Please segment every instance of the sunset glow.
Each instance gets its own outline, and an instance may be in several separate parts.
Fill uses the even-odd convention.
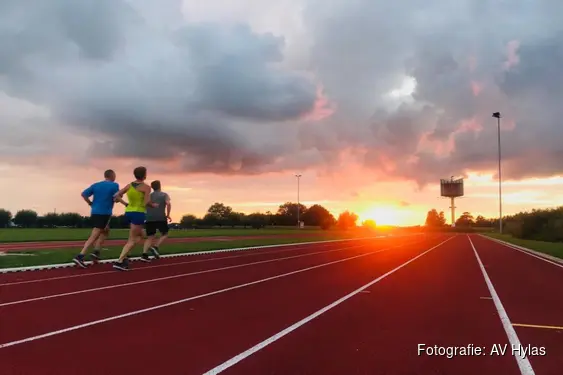
[[[395,207],[389,206],[376,206],[368,208],[366,211],[359,213],[359,224],[366,220],[374,220],[376,223],[376,225],[393,225],[391,226],[405,225],[405,214]]]

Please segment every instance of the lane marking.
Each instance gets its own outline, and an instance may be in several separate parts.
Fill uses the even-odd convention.
[[[555,257],[546,254],[538,253],[542,255],[537,255],[537,251],[530,249],[517,245],[512,244],[507,242],[492,238],[483,235],[479,235],[482,237],[491,241],[504,246],[511,249],[518,251],[527,255],[538,259],[563,269],[563,261]],[[556,259],[554,260],[547,257],[549,257]]]
[[[365,247],[369,245],[357,245],[355,246],[347,247],[330,250],[325,250],[316,252],[266,260],[230,266],[216,268],[186,273],[143,280],[119,284],[115,284],[101,287],[92,288],[70,292],[61,293],[8,302],[4,303],[0,303],[0,307],[4,307],[37,301],[42,301],[50,299],[88,293],[97,291],[106,290],[129,286],[156,282],[209,273],[233,269],[255,265],[281,261],[314,255],[330,253],[349,249]]]
[[[150,269],[179,266],[188,264],[218,261],[225,259],[232,259],[241,258],[264,255],[274,254],[304,250],[312,247],[308,246],[298,246],[290,249],[284,249],[272,251],[253,252],[248,254],[235,255],[211,258],[193,260],[162,264],[149,265],[133,269],[129,272],[134,272]],[[37,279],[4,283],[0,284],[0,286],[8,286],[25,284],[74,278],[111,274],[117,273],[113,270],[109,271],[93,272],[71,275]],[[318,247],[324,247],[334,245],[332,244],[323,244]]]
[[[299,321],[252,347],[204,373],[203,375],[213,375],[218,374],[233,366],[239,362],[260,350],[276,341],[326,312],[332,309],[352,297],[358,294],[402,268],[436,248],[447,242],[456,236],[455,235],[435,246],[412,258],[399,266],[375,279],[341,298]]]
[[[5,343],[0,345],[0,349],[53,336],[112,321],[120,319],[177,305],[190,301],[207,297],[230,291],[239,289],[273,280],[308,271],[368,256],[387,250],[388,249],[381,249],[379,250],[351,257],[325,263],[285,273],[254,281],[194,296],[138,310],[132,311],[131,312],[105,318],[78,325],[73,326],[39,335]],[[436,247],[450,240],[452,236],[445,241],[436,246]]]
[[[466,235],[470,243],[488,288],[494,303],[507,336],[512,347],[520,347],[522,346],[514,328],[502,303],[489,277],[474,245],[469,235]],[[514,355],[522,375],[534,375],[535,373],[527,357],[524,358],[514,353]]]
[[[480,297],[480,299],[492,300],[492,297]]]
[[[519,327],[536,328],[545,329],[558,330],[562,330],[563,332],[563,326],[556,326],[540,325],[522,324],[514,323],[511,325]]]
[[[289,243],[283,244],[261,245],[238,248],[227,248],[195,252],[191,252],[161,255],[161,258],[169,258],[190,256],[239,251],[245,251],[259,249],[278,247],[282,247],[304,245],[302,246],[326,243],[333,243],[349,241],[357,241],[383,238],[380,236],[374,236],[372,237],[352,238],[333,240],[302,242]],[[4,273],[30,271],[76,267],[74,263],[70,262],[68,263],[64,263],[45,265],[8,268],[0,268],[0,274]],[[99,263],[110,263],[115,262],[118,258],[99,261]],[[130,261],[140,261],[140,257],[131,257]],[[414,236],[418,234],[409,235],[399,236],[397,237],[405,237]],[[87,264],[91,264],[91,262],[86,262]]]

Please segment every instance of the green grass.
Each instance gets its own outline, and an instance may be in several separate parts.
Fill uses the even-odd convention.
[[[554,256],[563,259],[563,244],[561,243],[548,242],[531,240],[527,240],[515,238],[510,235],[506,234],[492,233],[487,233],[486,236],[497,239],[520,246],[540,252]]]
[[[41,229],[29,228],[0,228],[0,242],[50,241],[79,240],[86,240],[89,236],[91,232],[91,228],[49,228]],[[249,228],[229,229],[206,229],[184,230],[170,230],[170,237],[180,238],[191,237],[237,236],[262,235],[297,234],[295,233],[308,234],[323,233],[318,229],[303,229],[299,230],[290,228],[285,229],[273,228],[262,229],[258,230]],[[126,239],[128,236],[128,229],[111,229],[110,239]]]
[[[292,243],[332,240],[350,238],[355,237],[350,235],[328,234],[320,236],[300,238],[271,238],[248,240],[235,240],[227,242],[220,242],[214,241],[178,244],[164,244],[161,249],[161,254],[172,254],[233,248]],[[44,265],[71,262],[73,257],[79,252],[79,249],[50,249],[42,251],[23,251],[19,252],[15,255],[6,255],[0,256],[0,268],[5,268]],[[121,252],[122,246],[113,246],[102,252],[103,259],[110,259],[117,258]],[[133,257],[140,255],[142,246],[138,244],[129,255]]]

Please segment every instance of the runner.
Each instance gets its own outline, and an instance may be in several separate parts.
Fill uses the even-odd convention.
[[[114,205],[114,195],[119,189],[119,185],[115,182],[116,176],[115,172],[111,169],[104,172],[104,180],[94,183],[82,192],[81,196],[91,208],[91,214],[90,218],[93,229],[82,250],[72,261],[84,269],[88,266],[84,263],[84,258],[91,246],[95,243],[94,250],[91,257],[94,262],[99,261],[101,247],[104,241],[109,236],[109,223],[111,219]],[[118,199],[121,203],[126,204],[122,199]],[[93,201],[89,200],[92,195],[94,196]]]
[[[145,228],[147,237],[145,241],[141,261],[150,262],[149,254],[149,250],[156,259],[160,258],[159,251],[159,247],[168,236],[168,222],[171,222],[170,214],[171,208],[170,198],[168,194],[161,191],[161,182],[156,180],[151,183],[151,186],[154,191],[151,193],[150,200],[158,204],[158,207],[148,207]],[[153,245],[157,229],[161,233],[160,237],[155,245]]]
[[[129,270],[128,254],[135,245],[142,240],[143,234],[143,227],[146,217],[146,211],[148,206],[156,207],[159,205],[150,201],[151,188],[145,182],[147,171],[145,167],[136,167],[133,173],[136,180],[115,193],[115,199],[121,199],[126,193],[128,198],[128,205],[125,210],[125,215],[130,223],[130,229],[129,238],[122,251],[118,261],[112,266],[116,269],[124,271]]]

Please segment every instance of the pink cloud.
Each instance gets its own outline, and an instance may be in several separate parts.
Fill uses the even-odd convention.
[[[480,82],[475,81],[471,81],[471,85],[472,91],[474,96],[478,96],[480,94],[484,87],[484,84]]]
[[[323,87],[319,86],[317,89],[317,95],[313,109],[303,118],[307,121],[319,121],[331,116],[335,112],[335,107],[334,103],[331,103],[324,93]]]
[[[518,55],[517,52],[519,48],[520,44],[518,40],[512,40],[507,44],[506,49],[507,59],[504,63],[503,66],[505,70],[510,70],[510,69],[518,64],[520,60]]]

